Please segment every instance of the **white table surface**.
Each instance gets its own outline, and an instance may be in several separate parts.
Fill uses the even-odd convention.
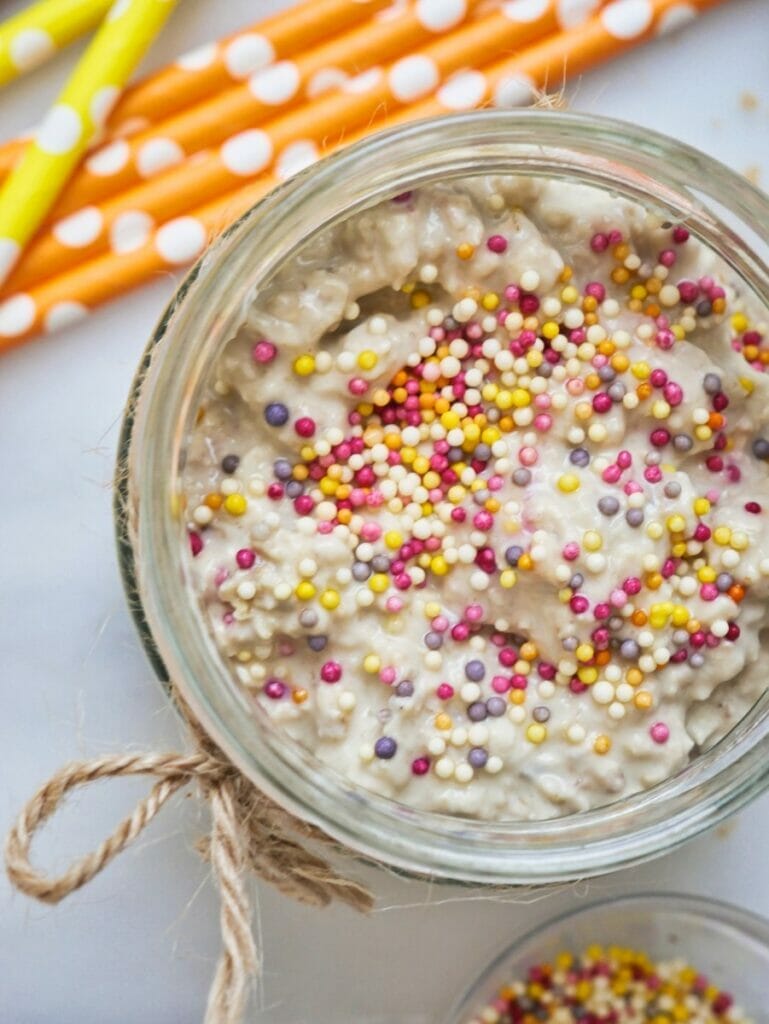
[[[170,274],[56,338],[30,344],[0,361],[0,752],[0,828],[3,832],[36,786],[66,760],[114,751],[175,748],[179,741],[179,727],[143,654],[124,604],[113,549],[110,482],[121,409],[140,353],[175,284]],[[379,909],[367,920],[346,909],[307,910],[259,885],[256,928],[264,947],[264,969],[251,1020],[269,1024],[440,1024],[440,1012],[499,948],[523,929],[589,896],[651,887],[716,895],[769,915],[769,796],[764,796],[725,827],[644,868],[563,888],[558,892],[506,901],[377,875]],[[216,898],[208,874],[192,848],[207,818],[194,800],[176,798],[129,852],[84,890],[52,909],[12,892],[4,876],[0,880],[0,1020],[5,1024],[180,1024],[199,1020],[219,946]],[[586,76],[568,89],[571,107],[637,121],[698,146],[740,171],[759,166],[769,178],[769,3],[765,0],[732,0],[680,34],[654,43]],[[147,787],[123,781],[81,796],[46,832],[35,849],[42,863],[60,866],[104,836]],[[147,62],[156,67],[184,50],[286,5],[278,0],[187,0]],[[39,73],[0,94],[0,135],[10,136],[36,121],[75,55],[72,50]],[[758,97],[758,109],[744,110],[745,91]],[[22,4],[0,3],[2,16]]]

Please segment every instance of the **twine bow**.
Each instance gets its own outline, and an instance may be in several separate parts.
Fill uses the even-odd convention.
[[[371,908],[372,894],[355,882],[340,876],[326,861],[297,840],[336,845],[318,829],[293,817],[264,795],[223,756],[200,729],[193,728],[199,752],[187,756],[179,753],[116,755],[68,764],[47,781],[26,804],[5,840],[6,871],[13,885],[25,894],[54,905],[95,877],[141,833],[172,795],[194,781],[211,807],[211,831],[201,845],[201,853],[209,860],[220,895],[220,924],[223,948],[209,993],[205,1024],[237,1024],[241,1019],[248,999],[249,985],[259,972],[259,958],[251,928],[251,909],[244,876],[246,868],[294,899],[315,906],[326,906],[335,898],[362,912]],[[31,844],[38,829],[56,812],[65,796],[76,788],[105,778],[149,775],[157,779],[150,792],[96,849],[73,862],[60,876],[50,876],[31,865]]]

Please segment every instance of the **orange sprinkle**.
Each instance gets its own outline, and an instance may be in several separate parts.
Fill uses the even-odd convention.
[[[653,705],[653,698],[650,692],[642,690],[638,690],[633,698],[634,706],[640,710],[649,710]]]
[[[203,502],[205,505],[213,510],[217,510],[222,506],[223,499],[222,495],[215,493],[210,493],[205,496]]]
[[[605,650],[606,651],[599,651],[595,656],[594,660],[595,664],[599,666],[603,666],[609,663],[611,659],[611,655],[609,651]]]
[[[510,690],[509,700],[512,704],[519,705],[523,704],[526,698],[525,691],[517,689]]]
[[[724,416],[717,412],[711,412],[708,421],[708,426],[713,430],[719,430],[724,424]]]
[[[646,613],[642,609],[636,609],[633,613],[631,617],[633,624],[639,627],[646,625],[648,618]]]
[[[309,695],[307,690],[303,689],[297,689],[292,692],[292,701],[297,704],[302,704],[307,700]]]
[[[734,583],[727,591],[728,595],[734,602],[739,604],[745,598],[745,589],[740,583]]]
[[[352,516],[352,510],[347,508],[338,509],[337,516],[339,522],[344,525],[348,525],[351,520]]]

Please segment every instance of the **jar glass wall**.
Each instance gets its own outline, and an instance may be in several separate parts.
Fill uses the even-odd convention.
[[[769,781],[765,752],[769,730],[769,694],[722,740],[662,785],[599,809],[546,821],[490,823],[418,811],[351,785],[277,730],[267,715],[244,696],[221,656],[187,582],[180,477],[199,399],[217,355],[236,330],[256,293],[313,234],[362,209],[408,189],[449,178],[494,173],[536,176],[592,185],[633,200],[687,226],[691,234],[717,253],[763,304],[769,306],[769,280],[764,239],[769,237],[768,199],[737,175],[700,153],[643,129],[607,120],[548,112],[476,112],[413,124],[378,135],[312,167],[272,192],[213,245],[183,284],[161,322],[138,375],[124,426],[118,474],[119,545],[126,586],[158,674],[170,679],[212,737],[246,776],[290,811],[315,824],[353,850],[404,870],[444,878],[500,884],[558,881],[620,868],[662,853],[712,825],[756,795]]]

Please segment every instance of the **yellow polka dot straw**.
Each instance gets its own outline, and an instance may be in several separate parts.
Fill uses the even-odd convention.
[[[22,250],[47,215],[94,135],[102,127],[127,81],[174,8],[176,0],[118,0],[111,7],[106,18],[55,104],[49,112],[0,192],[0,285],[6,279]]]
[[[113,0],[41,0],[0,25],[0,86],[41,65],[61,49],[96,27],[103,19]]]

